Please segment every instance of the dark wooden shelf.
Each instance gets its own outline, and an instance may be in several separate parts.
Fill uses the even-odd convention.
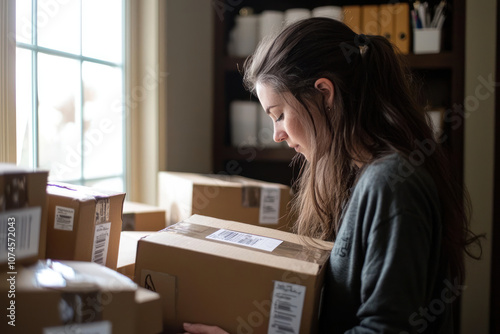
[[[454,63],[453,60],[453,55],[450,51],[433,54],[409,54],[405,55],[408,61],[409,66],[414,69],[451,69]],[[224,71],[241,71],[246,58],[238,57],[234,57],[226,56],[224,60]]]
[[[225,147],[219,151],[219,157],[224,160],[241,160],[264,161],[290,162],[296,153],[293,149],[289,148],[274,148],[252,147],[244,147],[240,148],[232,147]]]

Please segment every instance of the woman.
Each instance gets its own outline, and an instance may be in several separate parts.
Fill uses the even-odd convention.
[[[324,18],[312,18],[289,26],[274,39],[263,42],[244,65],[244,81],[249,90],[257,95],[264,109],[274,121],[274,141],[285,141],[303,157],[298,194],[294,203],[294,211],[298,217],[295,228],[299,234],[335,241],[325,281],[325,291],[320,322],[320,333],[453,333],[453,303],[460,294],[464,277],[463,255],[469,245],[479,241],[468,229],[468,205],[463,204],[466,193],[455,181],[440,146],[435,140],[424,113],[411,91],[411,76],[390,43],[384,37],[358,35],[341,22]],[[185,331],[192,333],[225,333],[217,327],[186,324]]]

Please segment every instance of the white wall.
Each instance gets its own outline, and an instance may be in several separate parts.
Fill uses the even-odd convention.
[[[466,265],[467,274],[466,283],[467,287],[463,295],[462,302],[461,332],[465,334],[472,333],[489,333],[489,325],[491,240],[493,212],[493,179],[494,157],[494,102],[494,87],[484,83],[495,79],[496,21],[496,0],[468,0],[466,6],[466,30],[465,109],[470,113],[465,122],[465,159],[464,164],[465,182],[471,196],[473,208],[472,228],[477,233],[487,233],[487,239],[483,244],[483,259],[479,261],[468,261]]]
[[[213,97],[213,30],[214,9],[211,1],[189,0],[166,0],[167,12],[166,22],[167,30],[166,51],[167,57],[167,77],[166,120],[167,124],[166,139],[167,145],[165,161],[166,170],[173,171],[198,172],[205,173],[210,171],[212,167],[212,119]]]

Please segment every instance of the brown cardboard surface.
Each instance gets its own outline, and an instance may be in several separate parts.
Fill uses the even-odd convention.
[[[217,218],[237,221],[255,225],[284,230],[290,230],[288,214],[288,205],[291,199],[291,192],[290,187],[281,184],[265,182],[238,176],[206,175],[201,174],[170,172],[159,172],[159,180],[158,205],[167,211],[167,225],[171,225],[187,218],[194,214],[209,216]],[[279,219],[276,223],[260,223],[260,198],[261,190],[265,187],[273,187],[280,190]]]
[[[267,333],[274,282],[286,282],[304,286],[306,290],[300,328],[300,333],[315,333],[325,265],[333,244],[317,240],[317,244],[323,246],[323,250],[303,248],[303,252],[316,252],[317,256],[281,253],[280,246],[271,252],[258,250],[254,248],[201,238],[191,232],[183,232],[183,228],[170,227],[162,231],[154,233],[140,240],[138,246],[135,281],[140,285],[159,292],[162,297],[163,322],[166,333],[177,333],[181,330],[182,322],[198,322],[218,325],[230,333],[246,332]],[[214,228],[242,232],[298,244],[297,249],[305,245],[298,236],[278,230],[196,215],[180,223],[189,225],[201,233],[205,229]]]
[[[166,227],[166,214],[165,209],[141,203],[125,201],[123,207],[123,220],[122,231],[157,231]]]
[[[47,185],[48,205],[47,251],[46,256],[53,259],[83,261],[92,261],[92,255],[96,226],[100,224],[110,222],[108,249],[105,266],[115,270],[117,265],[119,243],[122,221],[122,211],[125,194],[116,192],[96,190],[86,187],[53,182]],[[56,217],[57,207],[74,210],[74,216],[72,220],[72,229],[66,230],[56,228]],[[99,209],[99,201],[109,199],[109,218],[96,223],[96,209]]]
[[[135,300],[137,307],[137,320],[136,333],[145,334],[152,334],[161,333],[163,330],[162,315],[161,302],[161,298],[158,293],[139,287],[137,288],[135,295]]]
[[[16,275],[16,284],[15,301],[16,309],[15,328],[7,325],[7,321],[2,321],[0,325],[0,333],[42,333],[44,327],[65,326],[61,319],[60,309],[61,299],[70,300],[73,295],[87,296],[88,306],[81,313],[82,317],[88,321],[111,321],[113,333],[119,334],[128,333],[136,333],[137,314],[135,296],[137,287],[130,280],[106,267],[94,263],[86,262],[61,261],[83,276],[87,282],[87,288],[94,287],[100,294],[85,294],[82,285],[78,288],[73,287],[49,288],[40,287],[36,280],[36,265],[19,269]],[[7,296],[6,273],[1,273],[0,289],[3,301]]]
[[[117,271],[122,274],[134,280],[134,275],[136,259],[137,245],[139,239],[155,232],[147,231],[122,231],[121,233],[119,247],[117,265]]]
[[[17,233],[16,240],[16,252],[15,265],[28,264],[35,262],[36,260],[45,258],[46,248],[47,212],[47,198],[45,189],[48,175],[48,171],[30,171],[12,164],[0,163],[0,214],[5,217],[6,221],[0,221],[0,224],[6,224],[7,231],[7,220],[13,217],[9,213],[19,212],[21,216],[34,209],[40,211],[40,218],[36,221],[31,221],[30,224],[38,224],[40,232],[38,236],[34,236],[38,240],[31,240],[24,245],[31,244],[36,241],[38,244],[38,249],[33,252],[37,254],[22,256],[18,254],[19,249],[24,246],[21,243],[21,237],[28,229],[28,222],[17,220],[15,228]],[[0,252],[1,256],[0,261],[0,267],[6,266],[8,257]],[[0,244],[5,241],[7,245],[6,240],[2,240]],[[7,239],[9,235],[4,236]]]

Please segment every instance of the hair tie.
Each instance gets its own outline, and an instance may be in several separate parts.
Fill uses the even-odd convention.
[[[355,38],[355,44],[360,47],[362,46],[366,46],[370,43],[370,39],[364,34],[357,34]]]

